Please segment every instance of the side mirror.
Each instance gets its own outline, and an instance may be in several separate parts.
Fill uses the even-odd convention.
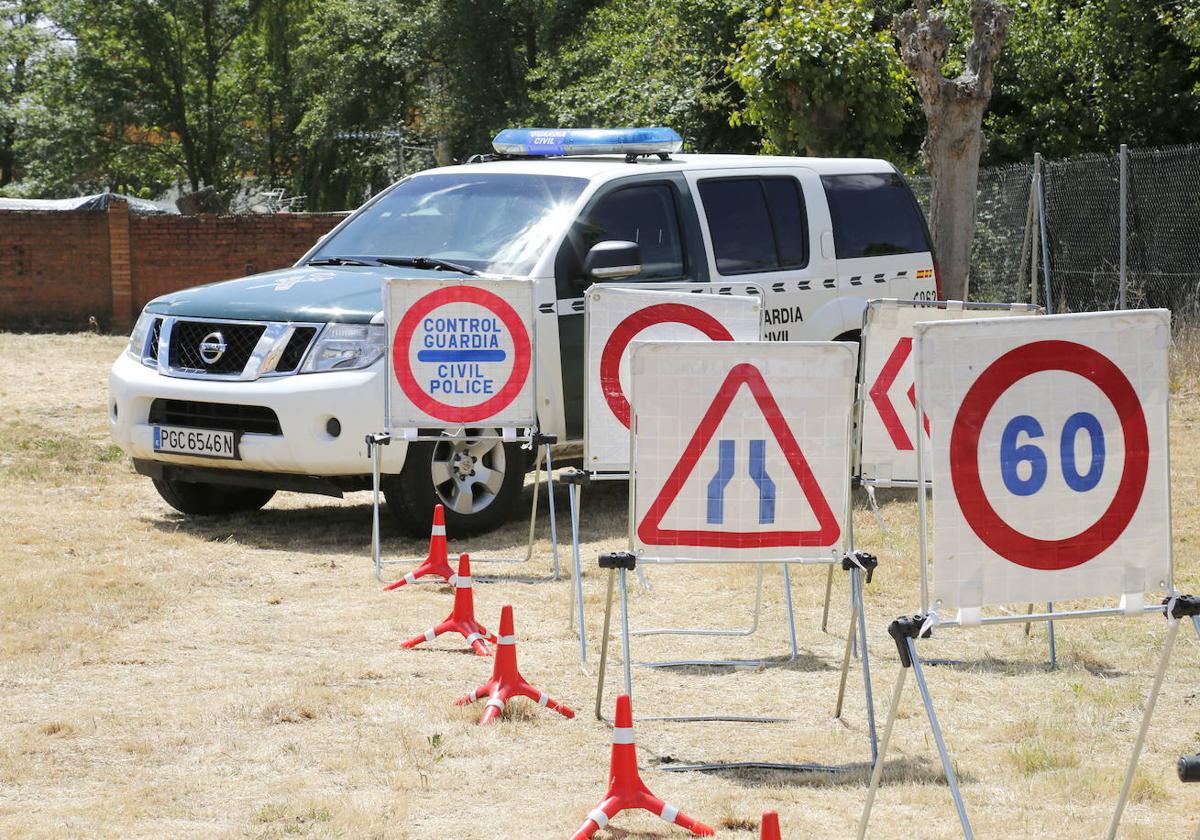
[[[642,270],[640,248],[637,243],[618,240],[599,242],[591,248],[585,259],[583,268],[586,279],[598,281],[619,280],[639,274]]]

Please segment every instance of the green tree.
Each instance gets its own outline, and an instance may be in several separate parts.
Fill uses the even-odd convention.
[[[124,145],[153,157],[160,156],[154,146],[177,147],[182,168],[193,191],[205,185],[228,189],[240,169],[234,151],[244,143],[250,109],[245,63],[237,60],[237,52],[265,0],[110,0],[102,5],[86,0],[58,0],[53,7],[54,20],[75,42],[77,74],[99,119],[124,129]]]
[[[592,11],[574,37],[561,44],[551,60],[544,62],[531,73],[537,120],[556,126],[668,125],[681,133],[690,149],[717,152],[753,152],[759,141],[758,129],[748,125],[730,126],[730,115],[742,105],[741,90],[728,76],[725,67],[736,45],[736,35],[743,17],[735,0],[614,0]]]
[[[0,0],[0,189],[14,181],[18,163],[17,143],[21,119],[31,88],[36,87],[41,63],[48,60],[47,52],[53,47],[53,36],[44,26],[47,22],[44,16],[43,3],[32,0]]]
[[[735,116],[762,127],[765,150],[782,154],[837,155],[892,154],[911,117],[912,86],[894,48],[893,37],[887,27],[889,18],[878,5],[862,0],[787,0],[777,7],[768,6],[745,23],[741,33],[741,44],[728,70],[745,92],[746,107]]]
[[[1111,152],[1123,142],[1135,147],[1195,141],[1195,127],[1200,118],[1200,14],[1196,0],[1159,0],[1133,3],[1104,0],[1026,0],[1015,7],[1004,60],[997,67],[993,97],[984,129],[990,141],[983,160],[989,164],[1031,159],[1034,150],[1055,158],[1088,151]],[[964,19],[966,0],[957,0],[953,10],[958,19]]]

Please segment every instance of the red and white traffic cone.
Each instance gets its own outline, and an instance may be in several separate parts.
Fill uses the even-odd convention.
[[[763,812],[760,830],[760,840],[781,840],[780,826],[777,812],[771,810]]]
[[[453,586],[455,577],[448,560],[448,552],[443,505],[437,504],[434,509],[428,557],[421,565],[398,580],[386,586],[385,591],[393,590],[414,582],[418,579],[430,575],[440,576]]]
[[[536,701],[540,705],[555,711],[570,719],[575,716],[575,712],[536,689],[523,678],[518,669],[515,632],[512,605],[504,605],[501,612],[499,634],[491,679],[479,688],[456,701],[455,705],[465,705],[487,696],[488,700],[479,724],[485,726],[501,714],[508,700],[518,696],[523,696]]]
[[[449,632],[456,632],[465,637],[468,644],[479,656],[490,656],[490,652],[484,642],[494,642],[496,637],[476,621],[474,614],[471,571],[468,554],[464,553],[460,555],[458,572],[455,581],[455,594],[453,610],[445,620],[427,630],[422,634],[402,643],[401,648],[410,649],[426,641],[430,642],[439,636]]]
[[[630,697],[624,694],[617,696],[611,755],[609,787],[604,799],[588,816],[582,825],[573,836],[571,840],[585,840],[602,828],[619,812],[629,809],[644,809],[658,815],[668,822],[678,825],[699,836],[711,836],[716,833],[712,828],[680,812],[678,808],[654,796],[640,778],[637,762]]]

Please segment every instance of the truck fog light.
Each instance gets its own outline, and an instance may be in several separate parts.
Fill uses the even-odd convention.
[[[342,430],[340,422],[336,417],[330,417],[326,424],[326,430],[327,434],[334,438],[340,436]]]

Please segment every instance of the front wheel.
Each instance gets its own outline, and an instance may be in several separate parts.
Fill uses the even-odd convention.
[[[202,516],[213,516],[256,511],[265,505],[275,494],[275,490],[197,482],[185,482],[172,479],[153,479],[154,487],[162,498],[171,506],[184,514]]]
[[[520,497],[528,462],[527,455],[519,443],[505,443],[497,437],[480,438],[483,429],[468,429],[466,433],[431,442],[409,443],[402,473],[384,481],[383,486],[389,509],[402,529],[413,536],[428,536],[434,505],[444,505],[448,534],[453,536],[483,533],[494,530],[509,520]]]

